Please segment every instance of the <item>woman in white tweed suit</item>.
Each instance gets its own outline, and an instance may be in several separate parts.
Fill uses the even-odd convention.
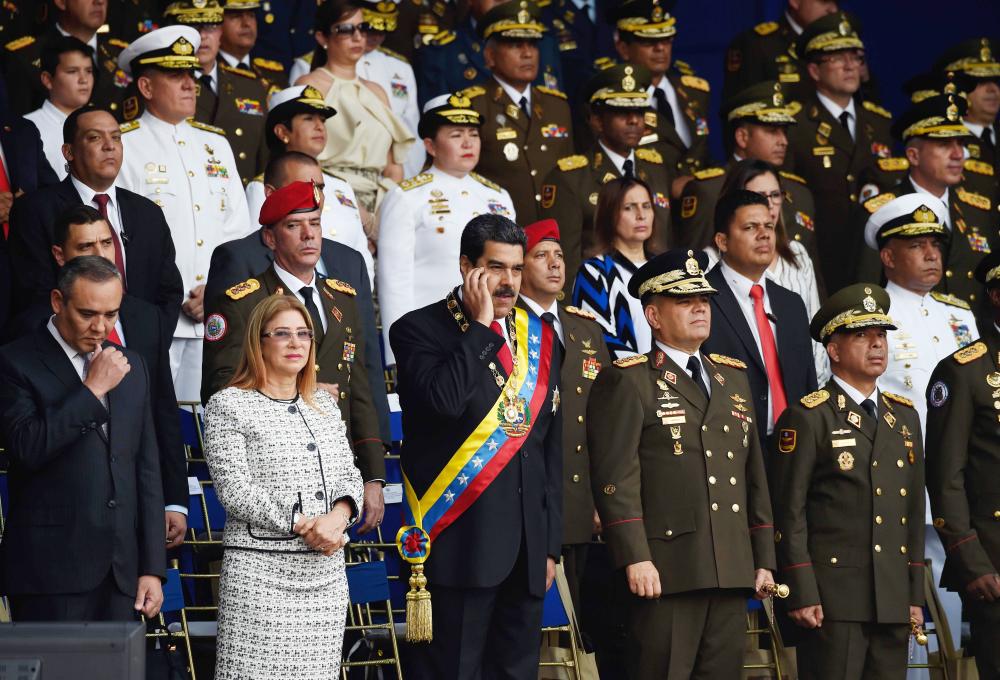
[[[304,306],[293,296],[274,295],[259,303],[249,319],[241,363],[230,386],[211,397],[206,409],[206,457],[220,500],[227,513],[219,601],[217,680],[237,679],[298,680],[337,678],[339,673],[346,612],[349,602],[343,547],[348,542],[347,529],[356,520],[363,495],[361,475],[355,465],[337,403],[328,392],[316,388],[311,318]]]

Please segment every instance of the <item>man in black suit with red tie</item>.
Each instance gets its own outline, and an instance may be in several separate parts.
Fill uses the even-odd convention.
[[[138,612],[154,617],[163,601],[161,582],[165,574],[163,499],[156,440],[151,415],[148,372],[138,354],[107,342],[121,303],[122,287],[116,267],[102,257],[84,256],[65,264],[51,297],[54,314],[46,326],[0,349],[0,436],[9,458],[10,510],[0,550],[0,593],[8,596],[14,621],[72,621],[133,620]]]
[[[526,243],[524,232],[506,217],[489,214],[472,219],[462,233],[460,267],[465,283],[440,301],[402,316],[390,329],[390,342],[396,357],[405,436],[400,457],[407,488],[406,519],[401,551],[408,561],[425,567],[433,604],[433,642],[414,646],[408,677],[424,679],[537,678],[543,597],[552,580],[561,549],[561,415],[558,382],[560,361],[558,340],[551,326],[516,306]]]

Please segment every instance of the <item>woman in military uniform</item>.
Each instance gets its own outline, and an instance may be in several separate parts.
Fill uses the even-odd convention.
[[[433,162],[428,171],[404,181],[387,195],[382,208],[378,243],[379,263],[376,274],[378,297],[386,340],[387,364],[395,363],[388,341],[388,332],[392,323],[406,313],[439,299],[452,287],[461,283],[461,276],[457,267],[442,264],[458,262],[461,231],[474,216],[487,213],[501,214],[513,220],[515,212],[511,198],[506,190],[471,170],[479,163],[481,146],[479,132],[482,120],[466,96],[460,95],[442,95],[427,102],[419,126],[419,133]]]

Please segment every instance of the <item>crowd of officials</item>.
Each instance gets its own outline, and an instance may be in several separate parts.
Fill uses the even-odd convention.
[[[913,655],[910,633],[923,624],[927,569],[956,638],[965,620],[980,678],[1000,678],[1000,250],[998,135],[1000,44],[989,35],[942,47],[930,70],[903,83],[872,77],[860,23],[833,0],[788,0],[782,14],[731,39],[722,83],[709,83],[673,53],[678,24],[670,0],[175,0],[13,0],[0,6],[0,349],[0,440],[9,477],[9,513],[0,550],[0,586],[14,621],[126,620],[160,611],[167,558],[188,538],[188,478],[177,402],[204,406],[206,460],[227,517],[219,594],[216,678],[334,678],[339,673],[348,601],[344,546],[380,527],[387,512],[401,515],[399,555],[409,565],[407,678],[537,678],[543,596],[562,573],[603,677],[734,679],[741,673],[747,600],[789,589],[776,610],[803,679],[904,678]],[[390,401],[402,410],[403,503],[385,505]],[[911,104],[895,116],[880,104],[880,92],[903,87]],[[720,137],[726,157],[711,159],[709,136]],[[710,107],[711,87],[722,89],[721,110]]]

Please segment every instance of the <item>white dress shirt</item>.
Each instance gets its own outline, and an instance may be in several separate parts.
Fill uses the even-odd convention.
[[[62,153],[63,136],[62,131],[67,115],[46,99],[42,106],[34,111],[24,115],[24,118],[32,122],[39,131],[44,153],[49,164],[61,180],[67,176],[66,161]]]
[[[323,301],[317,286],[317,278],[314,271],[310,282],[306,283],[294,275],[285,270],[274,261],[273,266],[279,279],[286,289],[290,292],[302,303],[306,304],[305,298],[300,291],[305,286],[312,286],[312,292],[310,296],[312,302],[320,313],[320,321],[324,334],[328,325],[325,313],[323,313]]]
[[[220,49],[217,56],[221,57],[226,62],[228,66],[235,68],[240,67],[241,63],[245,69],[251,65],[251,58],[249,54],[244,57],[242,61],[236,57]]]
[[[633,175],[637,177],[637,171],[635,165],[635,157],[634,150],[630,150],[629,155],[624,157],[609,149],[604,143],[599,141],[599,145],[608,158],[619,172],[621,176],[625,176],[624,165],[625,160],[631,160],[633,164]]]
[[[708,378],[706,369],[699,353],[689,354],[683,351],[669,346],[657,340],[655,344],[660,349],[684,371],[690,377],[694,379],[688,369],[689,358],[694,357],[698,360],[701,367],[700,378],[701,382],[707,387],[708,393],[710,396],[712,391],[712,386]]]
[[[526,98],[526,105],[529,111],[531,110],[531,87],[530,85],[525,88],[523,92],[519,92],[512,86],[494,75],[494,78],[497,82],[516,105],[520,108],[520,101],[521,97]]]
[[[521,296],[527,306],[540,318],[547,312],[552,314],[554,318],[553,327],[558,336],[561,343],[565,345],[562,326],[558,311],[558,301],[554,301],[548,309],[544,309],[535,301],[522,293]]]
[[[792,29],[796,35],[802,35],[803,29],[792,17],[786,10],[785,17],[789,24]]]
[[[846,394],[850,398],[860,407],[865,398],[871,400],[875,405],[876,418],[880,411],[878,401],[878,386],[867,396],[862,393],[858,390],[836,375],[833,375],[832,379]]]
[[[692,141],[691,132],[685,119],[683,113],[684,110],[673,86],[668,77],[664,76],[657,85],[651,86],[648,92],[651,101],[655,103],[653,96],[653,91],[658,88],[663,91],[671,108],[673,116],[672,124],[681,139],[686,147],[690,147]]]
[[[821,103],[839,123],[840,116],[845,110],[848,114],[848,128],[852,139],[856,139],[856,128],[857,118],[855,106],[853,98],[849,100],[848,104],[845,108],[840,106],[823,94],[818,91],[816,93],[817,97]]]
[[[92,55],[95,60],[98,58],[98,39],[96,31],[86,43],[93,51]],[[55,26],[58,32],[65,37],[75,37],[61,27],[61,25],[57,22]]]
[[[211,89],[217,96],[218,92],[219,77],[218,72],[218,59],[213,64],[212,70],[207,73],[203,73],[202,75],[208,75],[211,79]]]

